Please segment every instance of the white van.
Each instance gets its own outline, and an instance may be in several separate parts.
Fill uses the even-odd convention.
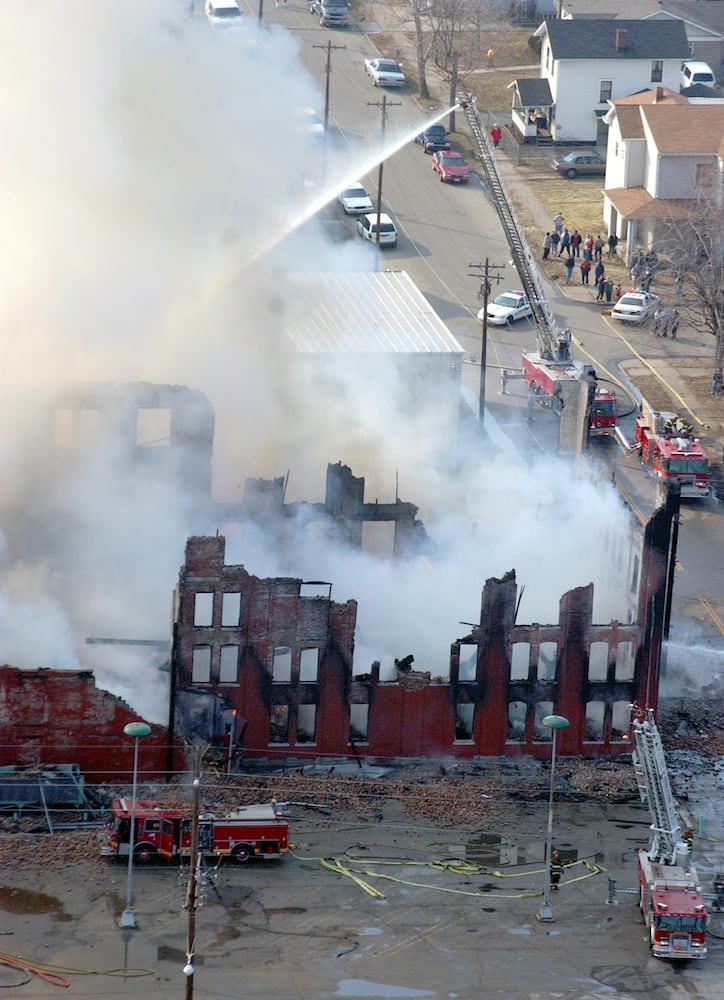
[[[390,216],[384,213],[380,213],[380,227],[379,242],[377,238],[377,213],[367,213],[357,219],[357,234],[367,241],[378,243],[382,247],[396,247],[398,238],[396,226]]]
[[[702,84],[709,87],[716,87],[716,78],[711,68],[707,63],[698,61],[687,61],[682,64],[680,79],[680,89],[684,89],[697,84]]]
[[[205,0],[204,8],[207,17],[212,25],[221,25],[236,24],[240,22],[241,18],[241,11],[236,0]]]

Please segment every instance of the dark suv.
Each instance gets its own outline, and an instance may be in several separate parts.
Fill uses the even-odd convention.
[[[318,16],[320,25],[325,26],[330,26],[347,27],[349,20],[349,7],[345,0],[310,0],[310,4],[309,9],[312,14]]]
[[[445,128],[440,124],[435,124],[430,126],[422,133],[416,137],[415,141],[423,146],[424,152],[430,154],[439,151],[446,151],[451,149],[451,143]]]

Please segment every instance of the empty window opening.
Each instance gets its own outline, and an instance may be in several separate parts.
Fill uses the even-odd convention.
[[[473,737],[474,716],[475,708],[474,704],[468,703],[458,703],[456,711],[455,741],[471,741]]]
[[[605,703],[602,701],[591,701],[586,704],[585,721],[585,729],[584,742],[601,742],[603,739],[603,732],[605,708]]]
[[[193,646],[192,659],[192,683],[210,683],[211,658],[211,646],[206,645]]]
[[[526,642],[521,642],[513,644],[511,652],[510,680],[527,680],[529,676],[530,654],[530,643]]]
[[[525,702],[519,701],[514,701],[509,703],[508,708],[508,729],[507,742],[525,742],[525,735],[527,711],[527,706]]]
[[[474,681],[476,678],[476,669],[477,665],[478,649],[477,645],[469,644],[461,644],[459,648],[459,672],[458,677],[460,681]]]
[[[534,731],[534,741],[539,743],[552,742],[552,730],[542,724],[543,718],[553,714],[553,702],[549,701],[545,701],[536,703],[535,708]]]
[[[222,645],[220,652],[219,677],[219,683],[224,684],[232,684],[237,683],[238,679],[239,645]]]
[[[589,662],[588,679],[592,681],[606,681],[608,673],[608,659],[609,647],[607,642],[593,642],[590,647],[589,654]]]
[[[635,647],[633,642],[629,641],[618,642],[616,647],[615,680],[620,681],[632,680],[634,676],[635,656]]]
[[[288,743],[289,705],[284,705],[276,705],[272,707],[272,711],[270,717],[270,729],[269,744],[282,743]]]
[[[289,683],[291,679],[291,667],[292,655],[291,648],[287,646],[275,647],[272,671],[273,681],[279,683]]]
[[[611,740],[615,742],[627,742],[630,738],[631,708],[631,701],[623,700],[614,702],[612,708],[612,717]]]
[[[221,624],[223,628],[234,628],[238,627],[240,622],[241,592],[225,592],[222,596],[222,619]]]
[[[309,744],[315,742],[316,709],[316,705],[312,704],[302,704],[298,706],[297,721],[297,731],[296,742],[299,744]]]
[[[350,707],[350,734],[349,743],[367,742],[368,736],[369,704],[352,704]]]
[[[213,593],[198,593],[195,595],[194,614],[194,627],[211,627],[213,618]]]
[[[638,588],[639,568],[639,559],[638,555],[634,555],[630,588],[630,593],[636,593]]]
[[[554,680],[556,672],[557,646],[556,642],[542,642],[539,647],[537,671],[537,676],[539,680]]]
[[[307,683],[312,683],[318,680],[319,651],[316,647],[302,649],[300,655],[300,682]]]
[[[139,408],[137,412],[136,427],[136,441],[139,447],[169,447],[171,431],[171,410],[162,408]]]

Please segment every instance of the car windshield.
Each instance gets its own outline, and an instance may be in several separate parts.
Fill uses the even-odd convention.
[[[614,400],[598,401],[594,400],[594,403],[592,404],[591,411],[594,416],[601,416],[616,415],[616,404]]]
[[[426,129],[424,134],[428,136],[439,136],[446,137],[446,132],[443,126],[439,125],[434,125]]]
[[[464,167],[465,163],[464,159],[459,155],[446,155],[441,158],[443,163],[447,166],[457,166]]]
[[[343,193],[343,198],[358,199],[366,198],[368,197],[367,193],[363,187],[359,186],[359,187],[348,188]]]
[[[398,64],[393,61],[387,60],[379,60],[377,64],[377,68],[384,71],[389,72],[401,72]]]
[[[225,7],[223,8],[214,8],[213,12],[213,16],[217,18],[234,18],[241,17],[241,10],[237,7]]]
[[[618,305],[630,306],[631,307],[641,308],[644,304],[643,300],[637,297],[631,296],[623,296],[619,301]]]
[[[502,294],[494,299],[494,304],[510,308],[516,308],[519,302],[518,298],[507,294]]]
[[[676,473],[703,474],[707,472],[707,462],[702,460],[671,459],[663,463],[665,468],[672,473]]]
[[[380,227],[380,233],[394,233],[394,228],[393,224],[389,223],[382,223]]]

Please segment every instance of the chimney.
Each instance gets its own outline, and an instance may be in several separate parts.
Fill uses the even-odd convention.
[[[616,29],[615,38],[615,45],[618,52],[624,51],[626,49],[627,41],[627,29]]]
[[[655,95],[653,103],[657,103],[664,99],[664,88],[661,86],[657,86],[655,89]]]

